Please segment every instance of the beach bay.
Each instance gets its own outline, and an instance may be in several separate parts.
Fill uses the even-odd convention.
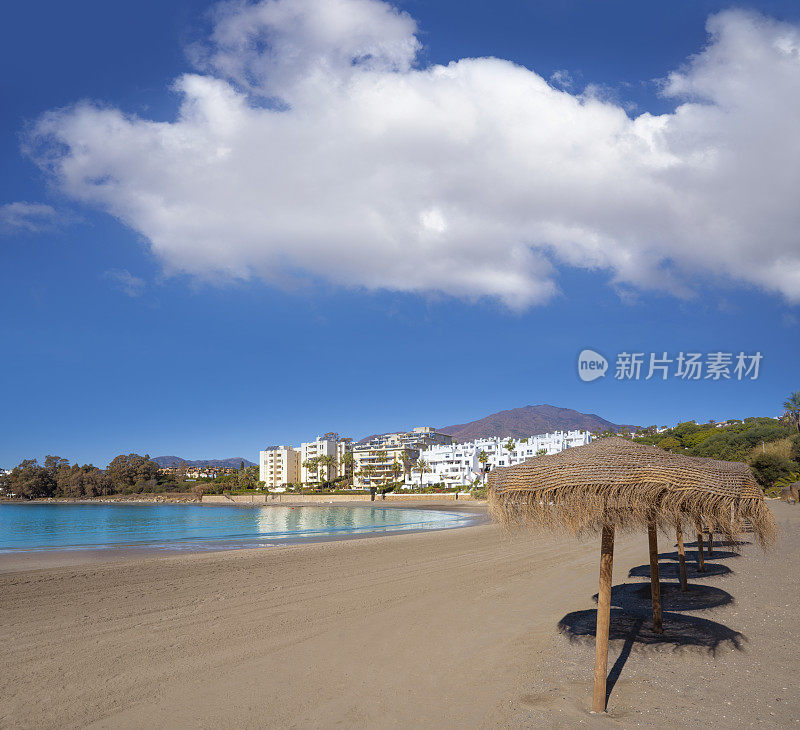
[[[800,588],[800,507],[772,502],[781,533],[776,551],[765,556],[748,544],[740,557],[720,559],[732,572],[701,581],[730,593],[734,602],[696,614],[742,634],[741,648],[720,647],[715,656],[699,648],[632,650],[611,693],[607,717],[588,714],[593,658],[592,642],[570,641],[556,631],[559,620],[572,611],[592,609],[597,585],[598,541],[534,534],[510,536],[491,523],[450,530],[233,551],[156,556],[115,555],[114,561],[13,570],[0,575],[0,664],[0,727],[568,727],[584,723],[599,727],[788,727],[800,717],[796,649],[800,635],[794,602]],[[614,584],[629,582],[628,571],[647,563],[646,535],[620,536],[615,552]],[[673,542],[661,534],[662,552],[673,551]],[[610,665],[622,648],[612,645]]]

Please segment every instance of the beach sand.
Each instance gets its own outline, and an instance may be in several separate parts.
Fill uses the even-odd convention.
[[[591,639],[571,641],[557,630],[557,623],[572,611],[591,611],[597,583],[599,538],[586,541],[538,534],[509,537],[490,523],[452,530],[237,551],[157,556],[115,555],[115,561],[32,569],[0,574],[0,727],[341,727],[345,728],[420,727],[791,727],[800,721],[799,673],[800,629],[795,602],[800,594],[800,506],[771,503],[782,531],[777,551],[765,557],[749,544],[741,555],[711,560],[732,572],[695,581],[733,597],[733,603],[686,614],[715,622],[717,635],[740,631],[739,648],[726,641],[713,654],[704,646],[658,649],[612,642],[610,669],[622,650],[627,657],[611,692],[608,715],[589,715],[594,650]],[[648,563],[646,535],[618,538],[614,566],[614,585],[645,580],[627,574]],[[674,540],[659,536],[662,552],[674,552]],[[704,638],[705,624],[689,636]]]

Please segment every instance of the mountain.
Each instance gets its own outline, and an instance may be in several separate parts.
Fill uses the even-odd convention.
[[[190,467],[234,467],[238,469],[243,460],[245,466],[256,466],[256,464],[248,460],[241,457],[234,457],[223,459],[195,460],[184,460],[177,456],[161,456],[152,458],[161,468],[176,466],[183,461]]]
[[[561,430],[585,430],[593,432],[601,432],[607,430],[618,431],[624,428],[636,431],[637,426],[615,424],[595,414],[586,414],[570,409],[543,404],[502,411],[471,422],[443,427],[436,430],[449,435],[462,442],[478,438],[507,436],[517,438]]]

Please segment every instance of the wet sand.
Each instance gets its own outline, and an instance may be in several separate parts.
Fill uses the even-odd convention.
[[[613,641],[609,667],[624,653],[605,717],[589,715],[593,653],[591,637],[580,637],[586,619],[573,612],[591,611],[597,582],[598,542],[537,535],[509,537],[490,524],[451,530],[236,551],[158,556],[117,555],[116,561],[8,572],[0,576],[0,727],[577,727],[790,727],[800,719],[797,673],[800,632],[795,604],[800,586],[800,507],[771,502],[782,530],[778,551],[766,557],[746,545],[741,556],[722,554],[713,560],[731,571],[692,581],[712,588],[703,597],[731,596],[715,607],[680,612],[712,624],[681,635],[684,644],[642,647],[638,641]],[[644,583],[645,577],[627,578],[648,560],[645,535],[619,538],[615,554],[614,583]],[[557,630],[558,622],[572,613],[573,641]],[[674,541],[660,535],[662,553],[674,552]]]

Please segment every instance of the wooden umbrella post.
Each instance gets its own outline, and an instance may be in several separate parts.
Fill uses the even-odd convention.
[[[592,712],[599,713],[606,712],[606,694],[608,651],[610,624],[610,612],[614,535],[614,529],[613,525],[604,524],[602,532],[601,553],[596,632],[596,659],[594,673]]]
[[[687,574],[684,545],[681,525],[677,522],[676,527],[676,535],[679,559],[680,579],[681,591],[685,593],[688,589]]]
[[[711,557],[713,556],[713,527],[709,524],[708,533],[708,556]]]
[[[651,516],[648,522],[648,534],[650,558],[651,592],[653,616],[653,631],[657,633],[663,633],[661,609],[660,579],[659,575],[658,554],[657,531],[655,517]]]
[[[697,527],[698,559],[698,572],[705,572],[704,556],[703,551],[703,537],[702,528],[699,524]]]

